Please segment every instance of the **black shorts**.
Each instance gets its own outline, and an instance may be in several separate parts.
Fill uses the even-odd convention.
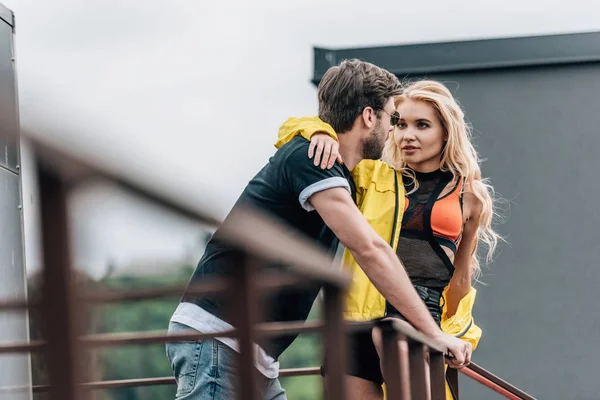
[[[380,359],[372,339],[372,334],[370,330],[369,331],[353,333],[348,337],[348,365],[349,363],[348,375],[354,376],[374,382],[381,385],[384,381],[380,366]]]
[[[384,382],[380,367],[380,360],[372,339],[371,331],[366,332],[360,332],[349,335],[348,341],[349,348],[348,357],[349,367],[348,374],[354,376],[374,382],[380,385]],[[441,320],[442,307],[440,307],[441,289],[435,288],[431,288],[415,285],[415,288],[423,301],[427,306],[433,318],[439,325]],[[406,321],[406,318],[401,314],[390,304],[386,302],[386,313],[385,317],[392,317],[401,319]]]
[[[432,288],[418,285],[414,285],[417,292],[427,307],[433,318],[439,326],[441,321],[442,308],[440,305],[440,301],[442,298],[442,294],[443,288]],[[385,317],[393,317],[401,319],[408,322],[406,318],[395,308],[390,303],[386,301]]]

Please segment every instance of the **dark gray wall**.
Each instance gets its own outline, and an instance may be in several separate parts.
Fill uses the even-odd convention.
[[[21,202],[21,178],[19,165],[19,127],[17,107],[16,85],[13,55],[13,43],[12,14],[0,4],[0,228],[0,300],[21,299],[26,296],[23,238],[23,230]],[[0,355],[0,387],[15,386],[30,386],[29,355],[21,354]],[[21,311],[0,312],[0,341],[25,341],[29,338],[27,314]],[[32,398],[29,392],[0,394],[0,398],[5,399],[25,400]]]
[[[357,58],[372,62],[391,71],[401,78],[431,78],[443,81],[461,102],[475,130],[474,142],[482,157],[488,159],[483,165],[483,175],[489,178],[502,197],[510,202],[510,212],[505,214],[506,222],[497,229],[510,242],[500,246],[500,253],[493,264],[484,270],[483,280],[488,286],[477,284],[479,292],[474,315],[484,332],[480,346],[474,354],[474,361],[540,399],[600,399],[600,383],[596,366],[600,353],[600,303],[597,299],[596,288],[600,282],[600,245],[596,244],[600,215],[596,199],[600,193],[598,174],[600,170],[600,113],[597,99],[600,92],[600,31],[574,34],[508,38],[350,49],[315,49],[315,70],[313,82],[318,83],[326,69],[344,59]],[[461,375],[463,399],[500,399],[499,395]]]
[[[351,49],[315,49],[315,71],[313,82],[318,83],[327,68],[346,58],[360,58],[386,68],[402,78],[416,79],[426,77],[443,81],[454,93],[463,106],[475,132],[474,143],[485,161],[483,171],[510,206],[509,212],[503,213],[507,221],[497,229],[510,243],[501,245],[495,262],[484,270],[483,280],[488,286],[477,284],[479,292],[475,308],[476,320],[485,332],[482,341],[474,356],[474,361],[541,399],[600,399],[600,382],[594,361],[600,354],[596,346],[600,338],[600,308],[595,289],[600,281],[600,270],[596,265],[600,257],[600,245],[596,245],[596,234],[600,221],[595,199],[600,192],[598,174],[600,163],[596,153],[600,150],[600,115],[597,98],[600,91],[600,31],[575,34],[481,40]],[[462,393],[466,399],[495,399],[502,398],[461,375]]]
[[[598,98],[600,91],[600,64],[575,65],[429,75],[446,83],[462,104],[475,130],[475,143],[479,152],[487,160],[483,165],[483,175],[490,178],[498,192],[511,202],[507,222],[497,227],[511,245],[500,244],[500,254],[484,273],[483,280],[488,286],[479,285],[475,316],[484,333],[480,346],[474,355],[474,361],[540,399],[600,399],[600,380],[598,376],[600,329],[600,304],[597,291],[600,285],[600,246],[598,242],[600,215],[598,200],[600,193],[600,110]],[[462,376],[462,393],[466,399],[496,399],[503,398]]]

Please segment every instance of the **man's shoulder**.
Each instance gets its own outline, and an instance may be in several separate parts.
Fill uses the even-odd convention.
[[[281,155],[287,157],[291,155],[296,154],[303,150],[305,151],[305,155],[308,156],[308,149],[310,145],[310,142],[301,136],[297,136],[282,146],[277,150],[276,155]]]
[[[310,145],[309,141],[301,137],[296,137],[291,140],[280,148],[277,151],[271,160],[271,163],[275,163],[279,167],[289,166],[291,168],[296,168],[299,166],[311,164],[312,160],[308,156],[308,150]]]
[[[321,173],[325,175],[335,174],[336,175],[345,176],[344,169],[340,164],[335,163],[331,169],[327,170],[320,169],[320,166],[315,166],[313,159],[308,157],[308,150],[310,146],[310,141],[300,136],[297,136],[289,142],[284,145],[279,149],[274,158],[282,166],[287,166],[293,169],[311,170],[317,173]]]

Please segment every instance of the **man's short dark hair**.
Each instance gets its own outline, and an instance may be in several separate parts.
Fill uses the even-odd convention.
[[[401,94],[402,87],[398,78],[388,71],[368,62],[353,59],[343,61],[337,66],[331,67],[324,75],[318,87],[319,117],[333,127],[337,133],[344,133],[350,131],[357,117],[369,106],[378,111],[382,109],[390,97]]]

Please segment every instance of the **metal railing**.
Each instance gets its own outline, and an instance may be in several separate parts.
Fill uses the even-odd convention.
[[[129,291],[98,291],[85,294],[75,281],[72,268],[68,223],[67,192],[92,176],[108,179],[185,216],[210,225],[219,225],[218,221],[193,206],[174,197],[169,198],[132,181],[116,175],[89,161],[84,162],[67,152],[33,139],[33,146],[36,150],[41,211],[41,226],[43,257],[43,286],[41,298],[28,301],[17,299],[0,303],[0,310],[37,308],[47,321],[44,341],[0,343],[0,353],[29,352],[44,352],[48,363],[49,385],[32,387],[34,392],[49,392],[51,399],[72,400],[86,398],[85,391],[120,387],[174,384],[174,378],[169,377],[97,382],[85,382],[86,365],[82,362],[81,349],[194,340],[226,336],[235,337],[240,343],[239,364],[240,377],[238,389],[239,397],[250,400],[258,399],[255,383],[252,346],[256,339],[292,333],[320,332],[323,336],[325,353],[328,363],[325,384],[328,399],[344,399],[344,372],[346,363],[345,338],[349,330],[372,329],[373,324],[345,324],[342,317],[343,293],[351,281],[348,275],[331,269],[332,260],[313,244],[293,234],[272,219],[253,210],[234,210],[222,224],[216,234],[237,249],[239,265],[231,279],[210,279],[187,287],[188,293],[203,294],[228,292],[235,293],[231,306],[236,329],[216,334],[189,333],[170,335],[163,331],[83,335],[82,322],[86,307],[91,305],[157,298],[182,294],[185,288],[180,286]],[[387,382],[388,399],[445,399],[445,359],[447,348],[429,339],[403,321],[382,321],[378,323],[383,332],[384,357],[382,361],[388,376],[398,377]],[[260,310],[257,306],[258,295],[281,287],[302,285],[310,282],[322,283],[324,298],[324,314],[321,322],[291,322],[261,323]],[[532,397],[473,364],[462,372],[508,398],[528,400]],[[321,372],[319,368],[281,370],[281,376],[315,375]],[[266,270],[262,265],[273,261],[287,266],[276,272]],[[456,370],[449,370],[453,388],[458,397]],[[2,388],[1,392],[22,390],[27,388]]]

